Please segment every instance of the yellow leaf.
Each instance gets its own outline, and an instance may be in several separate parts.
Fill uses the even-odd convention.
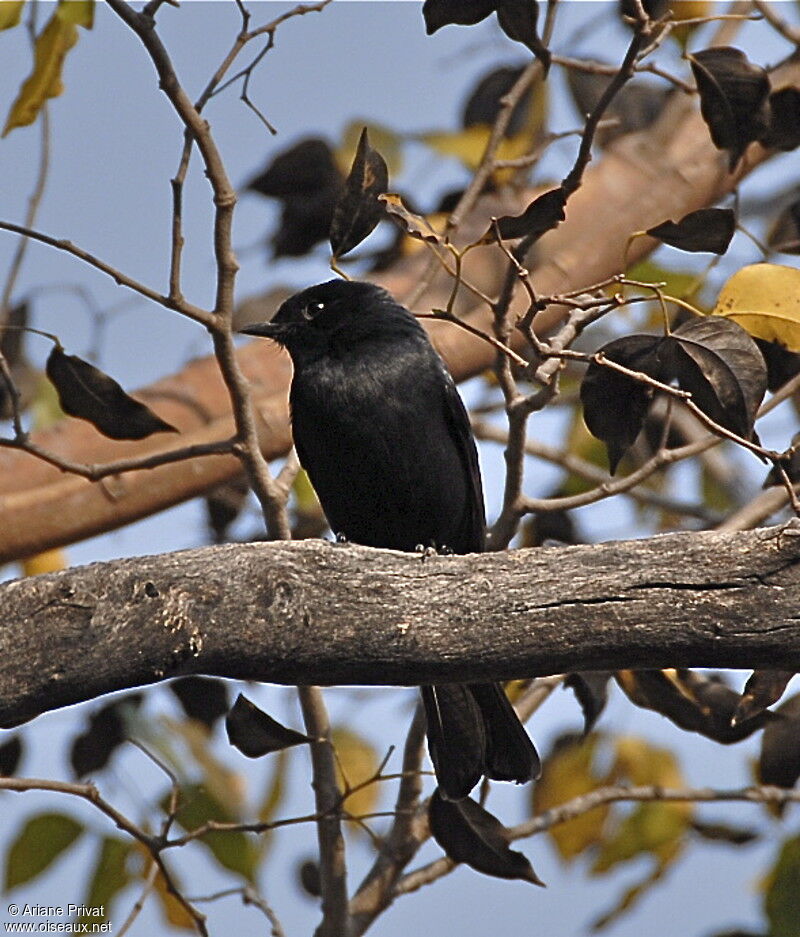
[[[745,329],[751,336],[778,343],[791,351],[800,352],[800,269],[776,264],[761,263],[742,267],[722,287],[712,314],[731,319]]]
[[[12,106],[3,131],[3,137],[13,128],[32,124],[35,120],[47,99],[61,94],[63,90],[61,76],[64,60],[68,51],[74,46],[78,38],[77,27],[72,23],[64,21],[59,15],[58,7],[35,42],[33,71],[23,84],[17,97]]]
[[[680,22],[686,20],[704,17],[713,13],[711,0],[673,0],[670,10],[673,20]],[[678,26],[672,30],[670,36],[674,39],[685,49],[688,38],[701,24],[688,24]]]
[[[713,12],[711,0],[675,0],[671,5],[670,12],[673,20],[680,21],[688,19],[702,18],[709,15]]]
[[[268,783],[261,805],[258,811],[258,821],[263,822],[268,822],[272,820],[278,807],[282,801],[286,792],[286,778],[290,749],[281,749],[275,755],[273,771]]]
[[[533,805],[535,813],[539,814],[571,799],[586,794],[599,786],[600,780],[591,769],[597,744],[597,737],[590,737],[579,742],[574,742],[556,750],[544,763],[541,778],[533,787]],[[604,827],[609,813],[609,805],[602,805],[566,822],[553,826],[548,832],[562,860],[571,861],[588,847],[601,841]]]
[[[181,738],[194,759],[203,771],[203,785],[212,797],[234,818],[240,817],[244,804],[246,791],[243,777],[230,769],[213,755],[209,727],[194,719],[174,720],[167,716],[162,716],[162,722],[172,734]]]
[[[372,745],[359,735],[346,728],[335,728],[332,733],[332,741],[336,752],[338,781],[343,791],[355,788],[375,775],[379,766],[379,760],[376,752]],[[356,790],[345,799],[344,806],[346,811],[356,817],[371,813],[375,808],[379,792],[379,784],[373,783]]]
[[[157,872],[154,882],[153,888],[165,922],[177,929],[195,931],[194,921],[192,917],[183,905],[169,890],[161,870]],[[133,846],[133,854],[141,858],[141,866],[135,870],[138,877],[144,880],[148,875],[152,861],[151,855],[143,844],[135,842]],[[169,873],[176,888],[181,889],[181,884],[173,870]]]
[[[58,571],[64,569],[69,565],[66,553],[62,548],[54,548],[29,557],[22,562],[23,574],[26,576],[31,576]]]
[[[296,476],[293,486],[293,490],[295,497],[298,511],[305,513],[319,513],[321,510],[317,497],[309,478],[306,472],[301,469]]]
[[[56,14],[64,23],[71,23],[89,29],[93,28],[95,4],[95,0],[59,0],[59,4],[57,9]]]
[[[677,856],[689,820],[684,804],[647,802],[641,804],[623,819],[614,832],[603,844],[598,853],[591,869],[593,874],[602,874],[618,864],[649,853],[656,859],[659,865],[672,861]]]
[[[25,0],[3,0],[0,3],[0,31],[14,27],[20,22],[23,7]]]
[[[490,136],[491,130],[487,125],[477,124],[465,129],[453,132],[432,132],[421,135],[420,140],[442,155],[456,158],[473,170],[479,165]]]
[[[418,139],[442,155],[459,159],[468,169],[475,170],[480,164],[492,132],[492,126],[484,123],[478,123],[457,131],[430,132],[419,135]],[[534,86],[523,126],[512,136],[502,138],[494,156],[498,160],[517,159],[531,152],[544,124],[547,110],[547,88],[543,81]],[[513,177],[515,170],[497,170],[494,174],[495,181],[500,185]]]
[[[349,172],[355,156],[362,131],[366,127],[371,145],[381,154],[386,162],[391,176],[399,174],[402,169],[403,160],[402,147],[402,139],[391,129],[383,125],[364,120],[355,120],[347,124],[342,134],[341,144],[335,149],[334,154],[337,164],[345,177]]]
[[[616,741],[616,758],[610,774],[613,780],[626,780],[635,785],[659,785],[663,787],[682,787],[683,778],[675,756],[671,751],[651,745],[643,739],[631,736],[623,736]]]

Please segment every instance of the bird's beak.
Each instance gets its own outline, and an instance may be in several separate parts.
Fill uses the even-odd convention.
[[[270,321],[259,323],[254,323],[238,330],[240,334],[245,334],[254,336],[270,338],[274,340],[279,341],[286,333],[286,327],[285,323],[277,323]]]

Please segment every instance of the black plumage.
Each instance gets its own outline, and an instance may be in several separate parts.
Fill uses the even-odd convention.
[[[481,552],[485,533],[484,507],[477,455],[466,412],[451,377],[415,317],[380,287],[362,282],[335,280],[302,290],[283,304],[272,321],[243,329],[248,334],[270,337],[287,349],[295,366],[290,395],[293,434],[300,461],[308,473],[333,532],[356,544],[409,551],[422,547],[457,553]],[[498,684],[451,684],[421,687],[428,728],[429,748],[443,795],[455,800],[466,796],[483,774],[496,779],[526,781],[538,774],[539,762],[534,747]]]

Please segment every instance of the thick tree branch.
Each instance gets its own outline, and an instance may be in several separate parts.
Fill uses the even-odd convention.
[[[464,557],[421,557],[317,541],[223,546],[103,563],[0,585],[0,724],[7,725],[54,708],[185,673],[203,673],[284,684],[402,684],[508,678],[583,670],[679,666],[800,668],[800,521],[785,526],[737,533],[670,534],[646,540],[548,550],[534,549]]]
[[[535,245],[536,256],[528,261],[537,295],[554,295],[601,281],[621,270],[626,243],[630,233],[710,204],[733,189],[745,175],[771,155],[754,144],[734,176],[726,173],[724,155],[714,148],[694,102],[678,96],[651,130],[622,138],[588,169],[582,187],[570,201],[569,219]],[[126,477],[124,492],[109,509],[107,487],[64,476],[25,453],[0,453],[0,561],[26,556],[54,544],[68,542],[108,530],[196,495],[240,470],[238,459],[217,459],[214,472],[185,465],[166,466],[154,472]],[[261,445],[268,458],[287,450],[289,442],[286,396],[289,373],[287,363],[263,343],[260,348],[240,351],[256,394],[256,406],[262,418]],[[163,417],[183,428],[192,410],[205,416],[204,423],[228,415],[229,397],[212,374],[216,366],[196,361],[185,372],[157,385],[170,384],[184,401],[182,420],[163,407]],[[491,346],[446,323],[428,323],[437,344],[458,381],[489,368],[495,355]],[[137,454],[141,450],[132,444],[121,453],[120,445],[88,431],[92,453],[87,455],[87,430],[72,419],[37,443],[55,442],[62,457],[75,461],[99,463]],[[490,216],[517,212],[533,195],[522,191],[516,204],[500,203],[495,196],[484,197],[464,224],[465,232],[478,235],[485,230]],[[380,282],[401,298],[418,282],[427,259],[420,253],[380,275]],[[479,270],[465,273],[491,291],[505,264],[501,252],[488,248],[472,252]],[[421,300],[420,309],[446,305],[450,285],[441,273]],[[773,86],[800,85],[800,60],[778,68],[773,75]],[[536,317],[537,330],[550,330],[563,314],[563,308],[550,307]],[[638,238],[628,255],[631,263],[654,247],[652,239]],[[472,322],[487,331],[489,310],[474,310]],[[194,380],[204,369],[206,383]],[[224,435],[231,436],[232,424],[228,423]],[[514,307],[514,315],[526,310]]]

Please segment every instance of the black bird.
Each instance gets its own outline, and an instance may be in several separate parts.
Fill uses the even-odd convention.
[[[293,435],[300,462],[308,473],[333,532],[348,541],[373,547],[412,551],[421,547],[462,554],[483,551],[485,532],[483,496],[476,449],[466,412],[450,375],[415,317],[381,288],[365,282],[334,280],[307,289],[286,300],[271,321],[242,329],[246,334],[269,337],[288,350],[295,368],[290,394]],[[466,797],[482,776],[522,783],[539,775],[539,761],[535,748],[498,683],[424,686],[421,690],[426,715],[429,749],[443,796],[454,800]]]

